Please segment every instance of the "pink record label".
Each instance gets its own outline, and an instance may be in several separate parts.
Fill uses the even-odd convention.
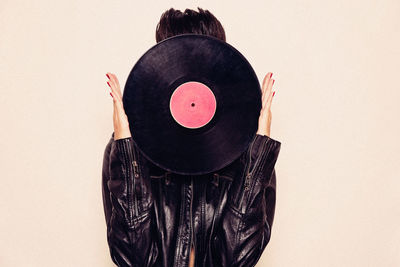
[[[207,124],[214,116],[216,109],[216,99],[213,93],[209,87],[200,82],[190,81],[191,82],[186,82],[177,87],[173,93],[170,100],[170,110],[172,115],[176,122],[185,127],[190,128],[198,128]]]

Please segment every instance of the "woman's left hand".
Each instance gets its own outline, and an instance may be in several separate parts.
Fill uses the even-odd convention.
[[[121,89],[120,88],[119,82],[115,74],[108,72],[107,71],[106,76],[110,79],[107,82],[111,90],[110,95],[112,96],[114,109],[113,115],[114,135],[114,140],[116,140],[130,137],[132,136],[130,130],[128,118],[126,114],[123,106]]]
[[[275,80],[271,78],[273,73],[269,72],[265,77],[263,81],[262,90],[262,109],[261,109],[258,123],[258,127],[257,134],[264,135],[270,137],[271,120],[272,118],[271,107],[272,99],[276,91],[272,91],[272,86]]]

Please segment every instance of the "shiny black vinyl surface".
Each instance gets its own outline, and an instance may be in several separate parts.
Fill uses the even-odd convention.
[[[261,89],[256,75],[250,64],[239,51],[229,44],[211,36],[195,34],[183,34],[166,39],[151,47],[135,64],[128,77],[123,94],[123,103],[130,125],[132,136],[143,155],[154,164],[166,170],[183,175],[197,175],[209,173],[221,169],[234,161],[244,152],[254,137],[258,126],[258,118],[261,108]],[[217,102],[216,113],[210,122],[204,126],[196,129],[187,128],[177,123],[171,115],[169,104],[172,93],[181,84],[190,81],[197,81],[206,85],[212,90]]]

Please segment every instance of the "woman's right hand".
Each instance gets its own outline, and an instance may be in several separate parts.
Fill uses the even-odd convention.
[[[269,137],[270,137],[271,119],[272,116],[271,111],[271,104],[275,91],[272,91],[272,87],[274,83],[275,79],[272,79],[272,72],[269,72],[265,77],[263,82],[262,89],[262,106],[259,117],[257,134],[261,135],[265,135]]]
[[[110,79],[107,82],[111,89],[110,95],[112,96],[114,109],[113,115],[114,135],[114,140],[131,137],[131,134],[129,126],[128,118],[124,110],[122,99],[122,94],[120,88],[119,82],[115,74],[109,72],[105,75]]]

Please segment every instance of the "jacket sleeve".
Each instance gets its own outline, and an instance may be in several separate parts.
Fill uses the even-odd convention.
[[[144,159],[139,155],[137,147],[132,137],[114,140],[114,133],[106,147],[104,154],[102,176],[102,187],[103,203],[107,228],[107,240],[112,260],[117,266],[151,266],[156,259],[158,252],[156,244],[152,238],[154,236],[152,223],[153,217],[152,209],[153,202],[150,185],[150,179],[145,179],[148,170],[144,164]]]
[[[219,251],[215,258],[220,258],[220,266],[253,266],[257,263],[270,239],[275,208],[276,176],[274,167],[278,157],[281,143],[267,136],[256,134],[247,151],[242,158],[243,170],[234,180],[229,189],[226,206],[222,215],[222,222],[214,240],[214,251]]]

